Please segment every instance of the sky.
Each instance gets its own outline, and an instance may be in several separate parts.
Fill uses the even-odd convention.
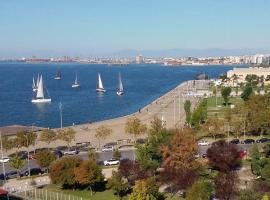
[[[63,55],[84,56],[107,55],[128,50],[136,50],[141,51],[146,50],[157,51],[177,49],[194,49],[198,50],[216,49],[249,49],[266,50],[270,49],[270,28],[269,24],[270,16],[270,0],[144,0],[21,0],[0,0],[0,57],[10,57],[35,55],[40,56],[56,56]]]

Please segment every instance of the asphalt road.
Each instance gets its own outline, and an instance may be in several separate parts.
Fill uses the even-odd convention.
[[[127,159],[134,160],[134,150],[130,149],[131,150],[121,150],[121,159]],[[99,161],[102,161],[110,159],[113,157],[113,152],[98,152],[99,156]],[[199,146],[199,154],[201,155],[206,154],[207,150],[210,146],[210,145],[206,146]],[[238,144],[239,148],[243,150],[247,150],[247,151],[251,148],[252,144]],[[86,152],[81,152],[76,156],[78,156],[84,160],[87,160],[88,158],[88,153]],[[39,167],[36,161],[37,160],[29,160],[29,164],[30,168],[32,168]],[[14,171],[15,169],[9,166],[9,163],[5,163],[5,169],[6,173],[10,171]],[[27,170],[28,166],[27,161],[26,159],[25,164],[21,171]],[[3,173],[3,166],[4,165],[0,164],[0,173]],[[264,144],[260,144],[259,142],[258,146],[262,146]]]
[[[121,150],[121,159],[127,159],[125,158],[132,160],[134,159],[134,150]],[[99,161],[102,161],[110,159],[113,157],[113,152],[98,152],[99,156]],[[75,156],[77,156],[83,159],[83,160],[87,160],[88,158],[88,153],[86,152],[80,152],[80,153]],[[36,161],[37,160],[29,160],[29,164],[30,168],[32,168],[39,167]],[[15,171],[15,169],[9,166],[9,163],[5,163],[4,165],[5,167],[5,171],[6,173],[10,171]],[[26,171],[28,168],[28,164],[27,160],[25,160],[25,164],[23,168],[19,171]],[[3,173],[3,164],[0,164],[0,174]]]

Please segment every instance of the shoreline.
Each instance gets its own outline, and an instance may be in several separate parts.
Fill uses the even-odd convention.
[[[166,128],[171,129],[169,128],[182,127],[185,123],[185,118],[184,103],[187,99],[191,101],[192,109],[194,109],[203,95],[209,91],[208,87],[209,81],[207,80],[189,80],[181,83],[174,88],[137,111],[128,115],[123,116],[106,120],[99,121],[91,123],[87,123],[64,127],[65,128],[73,128],[76,133],[75,136],[75,141],[72,142],[71,145],[75,145],[77,143],[90,142],[92,147],[97,148],[99,147],[99,142],[97,138],[95,138],[96,130],[100,125],[104,125],[112,129],[112,133],[109,137],[104,140],[100,141],[100,147],[107,143],[111,142],[126,141],[131,141],[133,136],[125,133],[125,124],[127,119],[131,117],[136,117],[149,127],[153,118],[156,116],[164,121]],[[30,149],[48,147],[48,144],[37,140],[35,147],[31,146]],[[49,147],[56,148],[54,147],[66,145],[63,141],[57,140],[50,144],[49,143]],[[147,134],[144,135],[139,138],[145,138]],[[54,128],[51,130],[57,130],[60,128]],[[9,151],[6,153],[14,153]]]

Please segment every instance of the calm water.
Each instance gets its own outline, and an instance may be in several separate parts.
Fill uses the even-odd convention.
[[[0,63],[0,74],[1,78],[0,89],[0,126],[17,124],[26,125],[31,125],[33,122],[36,126],[49,127],[60,127],[60,117],[58,105],[61,100],[63,107],[63,126],[69,125],[93,121],[108,119],[121,116],[135,112],[139,109],[178,85],[180,83],[186,80],[193,79],[196,74],[203,72],[207,73],[212,77],[216,77],[220,74],[232,68],[227,66],[197,66],[199,67],[184,66],[176,68],[170,68],[159,65],[130,65],[125,67],[121,66],[94,65],[78,64],[39,64],[17,63]],[[42,72],[44,82],[53,101],[49,104],[39,105],[32,104],[31,100],[33,96],[32,87],[32,76]],[[107,91],[104,95],[97,95],[95,91],[97,72],[100,72],[104,86]],[[120,97],[116,95],[116,90],[118,79],[118,72],[121,72],[125,91],[125,95]],[[76,71],[81,85],[81,89],[74,89],[70,87],[74,81]],[[58,69],[62,74],[62,80],[58,81],[53,78]]]

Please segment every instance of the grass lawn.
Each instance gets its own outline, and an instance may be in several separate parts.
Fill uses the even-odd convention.
[[[64,194],[74,196],[75,198],[78,197],[80,198],[81,197],[85,200],[85,199],[94,200],[117,200],[117,196],[114,195],[112,190],[107,190],[100,192],[96,192],[92,197],[89,190],[74,190],[76,191],[70,190],[62,190],[59,186],[52,184],[50,185],[48,185],[45,187],[43,189],[48,191],[61,193]],[[172,197],[171,198],[170,194],[165,194],[166,199],[171,200],[184,200],[183,198],[176,195]],[[128,196],[124,197],[123,196],[122,200],[128,200]],[[72,200],[72,197],[71,198]]]
[[[44,188],[44,189],[50,191],[55,192],[59,192],[65,194],[74,196],[79,197],[81,197],[85,199],[98,200],[117,200],[117,196],[114,195],[112,190],[107,190],[100,192],[96,192],[92,197],[89,190],[74,190],[76,191],[70,190],[63,190],[55,185],[49,185]],[[123,200],[127,200],[127,198],[123,198]]]
[[[217,105],[216,102],[216,98],[214,97],[210,97],[208,98],[207,99],[207,107],[208,115],[209,117],[214,116],[222,117],[224,116],[224,112],[227,107],[223,105],[224,101],[225,100],[221,97],[217,97]],[[242,99],[238,97],[231,97],[229,103],[230,104],[235,105],[242,102]]]

